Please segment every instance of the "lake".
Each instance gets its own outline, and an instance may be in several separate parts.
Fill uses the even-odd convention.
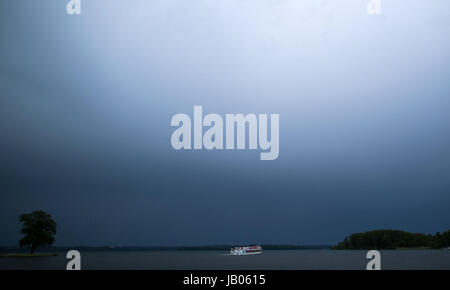
[[[81,269],[165,269],[198,270],[286,270],[321,269],[325,270],[334,269],[365,269],[367,262],[366,255],[367,251],[302,250],[266,250],[261,255],[239,256],[231,256],[225,251],[113,251],[81,251]],[[381,269],[450,269],[450,250],[387,250],[381,252]],[[57,256],[43,257],[0,257],[0,269],[65,269],[67,261],[63,252]]]

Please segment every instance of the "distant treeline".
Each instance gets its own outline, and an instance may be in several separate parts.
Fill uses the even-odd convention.
[[[435,249],[446,248],[450,246],[450,229],[442,234],[438,232],[434,235],[429,234],[413,233],[397,230],[375,230],[362,233],[356,233],[344,238],[346,239],[332,249],[359,249],[363,250],[370,249],[386,249],[409,248],[433,248]]]
[[[157,246],[140,247],[132,246],[102,246],[98,247],[84,246],[60,247],[42,247],[39,252],[67,252],[68,250],[75,249],[81,251],[204,251],[211,250],[230,251],[231,248],[237,246],[244,246],[242,245],[233,245],[216,245],[194,246],[173,246],[175,247]],[[266,245],[262,244],[261,247],[265,250],[295,250],[318,249],[329,249],[332,247],[328,245]],[[4,252],[7,253],[12,251],[17,252],[24,252],[28,250],[15,247],[0,247],[0,253]]]

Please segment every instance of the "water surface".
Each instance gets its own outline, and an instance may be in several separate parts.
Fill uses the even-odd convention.
[[[81,252],[82,269],[171,269],[192,270],[196,269],[203,270],[269,270],[338,269],[365,269],[367,262],[366,255],[367,251],[302,250],[266,250],[261,255],[239,256],[231,256],[223,251],[91,251]],[[382,269],[450,269],[450,250],[405,250],[389,251],[381,251],[381,263]],[[63,252],[57,256],[43,257],[16,257],[0,258],[0,269],[65,269],[67,261]]]

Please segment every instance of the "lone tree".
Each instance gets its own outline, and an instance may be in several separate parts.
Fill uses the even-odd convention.
[[[51,215],[43,211],[38,210],[31,213],[25,214],[20,215],[19,219],[23,224],[22,228],[21,233],[25,235],[19,242],[20,247],[30,246],[30,253],[33,254],[36,249],[40,246],[51,245],[55,241],[54,236],[56,233],[56,222],[52,219]]]

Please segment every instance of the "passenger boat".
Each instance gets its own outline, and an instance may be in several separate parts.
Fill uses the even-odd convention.
[[[252,245],[254,246],[245,246],[235,247],[231,248],[230,255],[245,255],[260,254],[262,253],[262,249],[261,246],[257,245]]]

